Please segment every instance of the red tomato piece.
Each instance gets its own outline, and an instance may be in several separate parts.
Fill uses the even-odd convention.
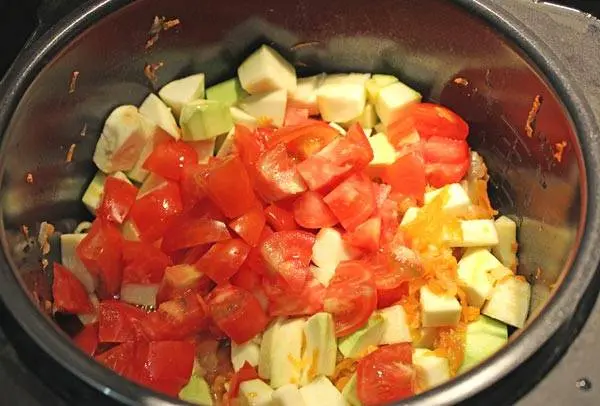
[[[95,353],[98,346],[98,325],[94,323],[85,326],[73,339],[76,346],[88,355],[93,357]]]
[[[236,155],[232,155],[225,158],[212,160],[210,166],[210,172],[206,179],[208,194],[211,199],[228,218],[232,218],[239,217],[258,205],[258,202],[252,188],[248,174],[241,160]]]
[[[352,245],[363,250],[371,252],[378,251],[381,237],[382,221],[380,217],[374,217],[359,225],[352,231],[346,235],[346,240]]]
[[[211,244],[206,244],[183,250],[184,251],[181,257],[179,262],[176,262],[176,264],[185,264],[192,265],[196,263],[210,248]]]
[[[408,136],[415,131],[423,138],[428,139],[434,136],[438,136],[458,140],[466,140],[469,130],[468,124],[459,116],[450,110],[440,105],[429,103],[417,103],[406,107],[397,113],[392,119],[387,132],[391,142],[394,146],[400,140]]]
[[[423,155],[426,163],[448,163],[452,164],[461,163],[469,159],[469,146],[465,140],[456,140],[444,137],[434,136],[424,142]]]
[[[193,291],[190,291],[181,297],[161,303],[157,311],[149,313],[143,326],[144,331],[147,337],[153,341],[170,340],[180,340],[193,336],[206,329],[209,321],[208,308],[201,296]]]
[[[270,236],[274,233],[272,229],[267,225],[263,229],[260,237],[257,246],[252,248],[248,257],[246,261],[246,265],[256,273],[261,275],[267,272],[267,266],[262,256],[261,249],[262,243]]]
[[[390,306],[397,302],[408,294],[408,287],[409,278],[413,276],[403,272],[396,272],[391,263],[391,259],[389,253],[382,252],[378,252],[368,259],[373,271],[377,293],[377,303],[379,308],[385,308]]]
[[[168,227],[169,221],[176,215],[182,212],[183,208],[180,194],[180,190],[177,184],[171,181],[166,181],[164,185],[136,200],[131,210],[130,215],[140,234],[140,238],[144,241],[149,242],[153,242],[161,238]]]
[[[217,326],[235,342],[239,344],[246,342],[265,329],[268,322],[268,319],[257,299],[252,294],[247,291],[231,285],[223,285],[215,288],[208,297],[208,304],[211,315]]]
[[[113,176],[109,176],[106,180],[102,200],[97,212],[98,217],[120,224],[124,222],[131,208],[135,201],[138,190],[135,186],[123,180],[117,178]]]
[[[377,307],[377,295],[371,267],[367,263],[360,261],[347,261],[341,263],[337,268],[335,274],[326,290],[324,301],[324,310],[333,315],[336,335],[338,337],[349,335],[363,326]]]
[[[309,110],[307,109],[299,108],[287,105],[284,121],[284,128],[290,126],[301,124],[308,120],[309,114]]]
[[[355,171],[358,171],[366,167],[373,159],[373,150],[361,126],[357,123],[350,127],[345,137],[338,138],[317,154],[327,159],[340,167],[348,167]]]
[[[156,341],[138,347],[136,353],[136,361],[135,368],[139,377],[141,382],[152,389],[170,396],[177,397],[178,393],[188,382],[192,373],[195,356],[195,344],[189,341]]]
[[[261,253],[268,270],[273,274],[277,274],[282,276],[288,284],[291,290],[296,292],[302,290],[306,282],[306,278],[309,272],[309,266],[312,255],[312,247],[315,241],[315,235],[304,231],[281,231],[273,234],[265,239],[261,246]]]
[[[317,154],[310,157],[297,165],[298,171],[306,183],[309,189],[315,191],[325,191],[336,185],[345,177],[349,174],[352,169],[351,167],[342,167]]]
[[[278,144],[274,148],[263,153],[256,164],[257,177],[255,186],[260,196],[267,202],[271,202],[280,200],[294,196],[305,191],[307,187],[298,172],[295,164],[292,159],[288,154],[283,144]]]
[[[142,327],[146,317],[146,313],[138,308],[118,300],[105,300],[100,302],[99,317],[99,324],[98,337],[100,342],[105,343],[118,343],[141,340],[145,338]]]
[[[470,164],[468,160],[466,160],[461,163],[455,164],[435,163],[427,164],[425,168],[427,176],[428,183],[435,188],[440,188],[448,184],[460,182],[466,175]]]
[[[154,245],[139,241],[123,241],[123,260],[124,264],[123,277],[123,283],[128,283],[151,284],[160,283],[163,277],[165,269],[172,264],[170,258]]]
[[[181,264],[166,268],[162,282],[157,295],[157,301],[161,303],[168,300],[180,297],[191,290],[198,292],[207,292],[213,285],[210,279],[197,269],[194,265],[185,264]]]
[[[267,223],[276,231],[294,230],[298,228],[293,214],[280,206],[274,204],[270,204],[264,211],[265,218]]]
[[[206,198],[201,200],[197,203],[194,206],[188,213],[188,217],[192,218],[196,218],[211,219],[223,222],[227,222],[227,217],[223,213],[210,199]]]
[[[246,361],[242,367],[233,375],[230,381],[230,387],[228,393],[231,399],[238,397],[239,387],[240,383],[251,380],[256,379],[260,379],[256,370],[251,364]]]
[[[396,202],[387,198],[382,204],[379,210],[378,214],[381,219],[381,238],[380,245],[384,246],[393,240],[397,232],[399,224],[399,218],[398,206]]]
[[[313,120],[308,119],[303,122],[296,125],[286,126],[277,130],[269,141],[268,146],[272,147],[279,143],[286,144],[288,152],[294,157],[300,160],[303,160],[317,153],[339,136],[338,132],[323,121]]]
[[[92,312],[93,308],[85,288],[78,278],[70,271],[59,263],[55,261],[54,266],[52,291],[54,302],[54,306],[57,310],[74,314],[88,314]]]
[[[123,376],[128,375],[135,357],[136,344],[132,342],[125,342],[95,356],[95,360],[107,367],[111,369],[118,374]]]
[[[307,191],[297,198],[293,205],[294,211],[294,217],[297,223],[304,228],[317,229],[327,227],[331,227],[337,224],[338,220],[333,213],[325,203],[322,196],[317,192],[311,191]]]
[[[234,231],[248,244],[253,247],[257,246],[263,229],[266,223],[266,219],[263,211],[258,207],[251,210],[230,223],[229,227]]]
[[[97,218],[93,223],[87,234],[79,244],[76,250],[78,256],[89,272],[100,277],[100,282],[99,293],[103,296],[109,296],[117,294],[120,288],[122,277],[122,238],[120,232],[116,226]]]
[[[387,184],[391,185],[393,192],[406,196],[415,198],[417,201],[422,202],[424,197],[426,182],[425,166],[422,158],[414,154],[408,154],[398,158],[395,163],[386,167],[382,174],[382,180]]]
[[[161,249],[166,252],[172,252],[177,250],[226,240],[232,238],[225,223],[215,220],[203,218],[192,218],[185,215],[175,220],[174,220],[165,233],[161,245]]]
[[[255,134],[245,126],[236,124],[235,129],[234,141],[237,153],[238,153],[241,160],[247,168],[253,168],[265,149],[265,146],[259,133],[262,129],[258,128]]]
[[[414,395],[413,383],[415,378],[415,373],[412,361],[412,347],[410,343],[401,343],[381,347],[360,360],[357,367],[357,392],[359,400],[366,406],[379,406],[400,401]]]
[[[186,209],[192,208],[197,203],[203,199],[206,195],[206,181],[209,171],[209,166],[206,164],[197,164],[185,165],[181,174],[180,183],[181,195],[183,206]]]
[[[324,197],[324,201],[339,220],[346,230],[352,230],[369,218],[376,208],[376,203],[373,188],[370,180],[364,173],[360,173],[351,176],[339,185],[332,191]]]
[[[323,310],[323,305],[326,289],[319,281],[309,274],[305,285],[300,292],[290,292],[286,285],[285,281],[280,281],[277,276],[273,277],[264,276],[262,284],[266,295],[270,303],[268,307],[270,316],[290,316],[313,315]]]
[[[247,258],[251,247],[240,239],[230,239],[230,240],[219,242],[213,245],[208,251],[196,264],[196,269],[201,269],[203,273],[213,280],[216,284],[222,284],[228,281],[239,269]]]
[[[143,168],[149,171],[157,174],[165,178],[177,181],[181,178],[182,172],[185,166],[197,164],[198,160],[197,152],[189,145],[182,141],[175,141],[173,139],[156,145],[154,149],[143,164]]]
[[[231,279],[231,284],[238,287],[246,290],[250,292],[254,291],[261,286],[261,275],[254,271],[249,266],[243,265],[238,271]]]

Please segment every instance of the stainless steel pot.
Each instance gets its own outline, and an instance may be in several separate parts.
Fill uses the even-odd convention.
[[[171,401],[124,380],[82,355],[31,298],[49,298],[47,271],[43,271],[35,249],[23,256],[21,225],[27,225],[33,233],[41,221],[53,222],[60,231],[68,231],[87,216],[79,200],[94,171],[91,156],[105,116],[118,104],[141,102],[147,93],[178,76],[203,70],[209,84],[231,77],[240,61],[259,44],[269,42],[295,63],[300,74],[327,71],[357,71],[394,73],[431,99],[453,108],[471,124],[470,143],[485,156],[492,175],[491,193],[495,207],[519,220],[520,270],[535,286],[532,313],[525,329],[512,335],[509,345],[487,362],[453,381],[410,400],[406,404],[455,404],[476,395],[507,375],[540,349],[565,321],[571,317],[594,276],[599,259],[598,171],[600,162],[597,124],[567,71],[553,54],[532,32],[487,0],[353,0],[284,2],[269,0],[200,3],[189,0],[136,0],[102,0],[83,5],[27,45],[0,86],[0,131],[3,135],[0,153],[3,251],[0,273],[0,295],[11,317],[36,347],[22,355],[31,363],[46,358],[84,382],[84,387],[66,384],[65,396],[76,394],[91,404],[119,401],[128,404],[166,404]],[[154,15],[180,18],[181,28],[165,33],[151,49],[144,49]],[[525,127],[536,95],[543,101],[529,134]],[[164,62],[153,84],[143,73],[145,64]],[[79,72],[76,90],[69,94],[69,83],[75,71]],[[560,161],[553,155],[562,141],[567,143]],[[66,162],[67,149],[76,144],[73,162]],[[25,182],[28,173],[33,175],[33,184]],[[45,375],[55,375],[51,366]]]

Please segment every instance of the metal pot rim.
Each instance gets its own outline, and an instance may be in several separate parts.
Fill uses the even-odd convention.
[[[492,358],[469,372],[441,386],[403,402],[407,405],[425,404],[448,405],[455,404],[485,389],[511,372],[532,355],[570,318],[591,282],[600,259],[600,251],[595,249],[600,243],[600,214],[597,195],[598,179],[596,173],[600,168],[600,147],[594,142],[594,135],[599,134],[597,123],[581,92],[555,54],[530,30],[490,0],[454,0],[463,8],[480,17],[519,46],[533,62],[560,96],[575,125],[585,164],[582,171],[584,225],[580,227],[577,240],[579,245],[567,263],[570,268],[541,313],[527,324],[527,328]],[[110,397],[126,404],[137,404],[143,399],[157,399],[154,404],[169,405],[183,404],[123,379],[111,371],[102,367],[75,348],[55,326],[35,306],[22,289],[14,289],[20,282],[11,268],[6,238],[2,236],[3,249],[0,276],[0,296],[23,329],[36,343],[60,365],[91,386]],[[130,0],[94,0],[80,7],[27,46],[20,54],[0,85],[0,129],[4,132],[21,97],[43,66],[77,35],[103,17],[132,1]]]

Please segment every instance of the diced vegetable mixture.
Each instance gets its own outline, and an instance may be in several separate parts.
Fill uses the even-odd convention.
[[[487,170],[481,157],[468,147],[468,123],[445,106],[422,102],[420,94],[392,76],[366,73],[324,74],[298,79],[294,68],[269,46],[262,46],[240,65],[237,77],[206,88],[201,73],[171,82],[140,104],[118,106],[107,118],[93,157],[99,170],[81,200],[96,217],[86,233],[61,235],[62,264],[54,263],[54,311],[76,315],[82,326],[73,339],[83,351],[124,377],[168,395],[201,405],[318,406],[376,406],[407,398],[434,387],[475,366],[508,342],[508,326],[523,327],[528,313],[530,286],[517,272],[516,223],[496,213],[487,197]]]

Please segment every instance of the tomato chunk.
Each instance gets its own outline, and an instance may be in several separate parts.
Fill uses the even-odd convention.
[[[206,196],[206,181],[209,171],[209,166],[206,164],[198,164],[185,165],[182,171],[180,179],[180,185],[182,202],[184,209],[189,209],[193,207]]]
[[[162,282],[157,295],[157,301],[160,302],[180,297],[191,290],[204,293],[209,291],[213,284],[210,279],[197,269],[194,265],[185,264],[181,264],[166,268]]]
[[[206,329],[209,321],[208,308],[201,296],[191,290],[181,297],[161,303],[157,311],[149,313],[143,326],[144,332],[149,339],[154,341],[169,340],[178,340],[190,337]]]
[[[124,264],[123,277],[123,283],[130,283],[151,284],[160,283],[163,277],[166,267],[172,265],[170,258],[154,245],[139,241],[123,241],[123,260]]]
[[[416,375],[412,363],[412,345],[408,343],[401,343],[381,347],[360,360],[357,367],[357,392],[359,400],[366,406],[379,406],[396,402],[414,395],[413,382]]]
[[[423,154],[424,158],[427,163],[437,163],[458,164],[469,160],[469,146],[465,140],[458,140],[437,136],[433,136],[424,143]]]
[[[262,209],[258,207],[251,210],[230,223],[229,226],[234,231],[247,243],[253,247],[257,246],[264,227],[266,223],[266,219]]]
[[[262,249],[262,243],[270,236],[275,232],[267,224],[263,229],[260,237],[257,246],[252,248],[246,261],[245,265],[247,266],[255,272],[261,275],[267,272],[267,266],[265,261],[262,256],[261,247]]]
[[[90,324],[84,327],[73,339],[76,346],[88,355],[93,357],[98,347],[98,326],[95,322],[94,324]]]
[[[377,294],[377,301],[379,309],[391,306],[400,300],[408,294],[408,284],[410,280],[420,276],[422,267],[415,253],[408,248],[403,246],[392,247],[390,252],[379,252],[374,254],[369,260],[373,270]]]
[[[336,270],[335,274],[326,290],[324,301],[324,310],[334,316],[336,337],[348,335],[362,327],[377,307],[377,296],[371,268],[367,263],[360,261],[348,261],[340,263]]]
[[[100,302],[99,317],[99,341],[103,343],[118,343],[132,341],[136,341],[144,338],[142,327],[146,316],[145,312],[138,308],[117,300],[105,300]]]
[[[295,164],[287,152],[284,144],[278,144],[273,148],[263,153],[256,164],[257,176],[256,183],[256,187],[259,194],[265,201],[270,202],[281,200],[299,194],[306,190],[306,186],[298,172]]]
[[[233,375],[230,381],[230,388],[228,392],[230,398],[235,398],[238,397],[239,387],[242,382],[260,378],[255,368],[251,364],[246,361],[242,367]]]
[[[228,281],[239,269],[247,258],[251,247],[240,239],[231,239],[226,241],[215,243],[209,250],[196,264],[196,267],[218,284],[222,284]]]
[[[386,183],[392,186],[392,191],[407,197],[411,197],[415,199],[419,202],[423,202],[426,185],[425,165],[421,157],[411,153],[400,157],[391,165],[387,167],[382,174],[382,180]]]
[[[238,153],[241,160],[246,167],[254,169],[256,163],[264,151],[265,150],[265,146],[258,133],[263,129],[260,128],[254,133],[245,126],[236,124],[235,129],[234,141],[237,153]]]
[[[351,176],[332,191],[324,197],[324,201],[339,220],[346,230],[352,230],[369,218],[376,208],[376,203],[373,188],[370,180],[364,173],[359,173]]]
[[[317,154],[310,157],[297,165],[298,171],[306,183],[309,189],[315,191],[325,191],[336,185],[351,172],[352,167],[342,167]]]
[[[301,124],[307,121],[309,116],[309,110],[307,109],[294,107],[287,105],[286,110],[284,121],[284,128],[296,125]]]
[[[338,223],[338,219],[336,217],[324,201],[322,196],[317,192],[311,191],[307,191],[297,198],[293,205],[294,211],[294,217],[297,223],[304,228],[315,229],[326,227],[331,227]]]
[[[287,150],[291,155],[299,160],[303,160],[317,153],[339,136],[337,131],[324,122],[315,120],[306,120],[293,126],[286,126],[277,130],[269,141],[268,146],[272,147],[279,143],[286,143]]]
[[[102,200],[97,212],[98,216],[107,220],[120,224],[124,222],[131,208],[135,201],[138,190],[135,186],[123,180],[117,178],[113,176],[109,176],[106,180],[104,188],[104,192]]]
[[[198,160],[197,152],[186,142],[171,140],[156,145],[154,149],[143,164],[143,168],[149,171],[157,174],[165,178],[177,181],[181,178],[182,172],[185,166],[197,164]]]
[[[440,188],[448,184],[459,182],[466,176],[470,163],[466,160],[461,163],[455,164],[435,163],[427,164],[425,169],[427,175],[427,179],[430,185],[437,188]]]
[[[203,218],[192,218],[189,216],[185,215],[175,220],[174,220],[166,231],[161,245],[161,249],[166,252],[172,252],[181,249],[226,240],[232,238],[225,223],[215,220]]]
[[[92,312],[93,308],[85,288],[78,278],[69,270],[57,262],[54,265],[52,292],[54,301],[54,307],[59,311],[75,314],[87,314]]]
[[[280,282],[278,278],[265,276],[263,279],[263,285],[265,293],[269,300],[269,305],[268,307],[270,316],[292,316],[311,315],[319,312],[323,310],[323,303],[325,295],[325,287],[309,273],[306,283],[301,291],[297,292],[290,292],[284,281]]]
[[[351,245],[369,252],[377,251],[380,245],[382,222],[380,217],[374,217],[359,225],[352,231],[346,235],[346,239]]]
[[[79,244],[76,250],[78,256],[88,270],[100,279],[99,293],[104,296],[109,296],[117,294],[120,288],[122,277],[122,238],[119,230],[114,225],[97,218],[93,223],[87,234]]]
[[[274,204],[270,204],[264,211],[265,217],[268,224],[276,231],[293,230],[297,229],[297,225],[293,214],[287,210],[280,206]]]
[[[208,298],[208,304],[211,315],[217,326],[235,342],[239,344],[246,342],[265,329],[268,322],[268,319],[257,299],[250,293],[237,287],[231,285],[217,286],[210,294]]]
[[[132,342],[125,342],[110,349],[96,356],[95,355],[95,360],[107,367],[111,369],[118,374],[125,376],[131,375],[132,365],[135,359],[136,344]]]
[[[304,231],[281,231],[273,234],[265,239],[261,247],[261,253],[268,270],[274,275],[281,275],[287,283],[292,291],[300,291],[304,287],[309,270],[308,268],[312,254],[312,247],[315,241],[315,235]]]
[[[182,212],[183,207],[180,194],[180,190],[177,184],[171,181],[166,181],[162,186],[151,192],[136,200],[131,210],[130,216],[137,228],[143,241],[153,242],[162,237],[168,226],[169,221],[176,215]]]

